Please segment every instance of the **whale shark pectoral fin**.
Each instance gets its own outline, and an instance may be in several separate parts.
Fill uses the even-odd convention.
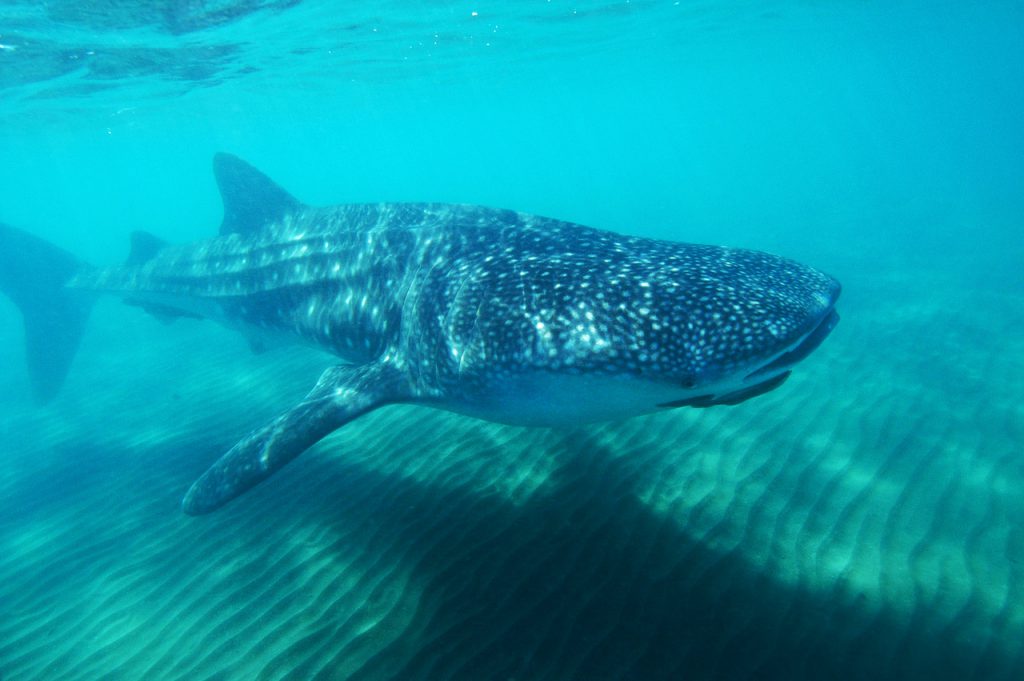
[[[301,402],[266,425],[252,432],[225,454],[193,484],[183,499],[182,506],[185,513],[198,515],[213,511],[267,478],[321,439],[348,422],[378,407],[408,399],[408,390],[403,375],[390,364],[379,362],[358,366],[335,366],[324,372],[313,389]]]

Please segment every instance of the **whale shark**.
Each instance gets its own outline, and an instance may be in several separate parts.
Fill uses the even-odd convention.
[[[29,377],[38,401],[53,399],[69,371],[92,304],[99,295],[112,294],[162,319],[193,317],[218,321],[245,334],[255,349],[283,342],[306,343],[337,356],[302,401],[242,438],[196,481],[183,497],[182,509],[193,516],[213,511],[264,480],[325,436],[371,410],[397,402],[424,405],[496,422],[528,426],[574,425],[630,417],[674,408],[734,405],[780,387],[794,368],[822,343],[839,321],[835,306],[842,287],[834,277],[792,260],[757,251],[629,236],[516,211],[461,204],[385,203],[313,207],[302,203],[264,174],[233,154],[217,153],[212,164],[225,209],[217,237],[186,244],[170,244],[147,232],[132,233],[130,254],[123,264],[93,267],[47,241],[7,225],[0,225],[0,287],[22,312]]]

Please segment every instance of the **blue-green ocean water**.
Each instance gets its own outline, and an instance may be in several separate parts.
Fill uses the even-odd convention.
[[[37,234],[94,263],[119,262],[136,228],[182,242],[213,235],[222,215],[209,160],[221,149],[248,159],[305,202],[442,201],[507,207],[631,234],[770,250],[824,269],[844,282],[840,327],[783,389],[743,406],[556,433],[500,428],[441,414],[400,411],[362,427],[352,441],[372,443],[351,470],[329,446],[224,515],[196,522],[175,508],[188,482],[241,435],[306,391],[324,360],[303,350],[255,357],[228,331],[187,321],[167,327],[113,301],[99,305],[63,394],[46,408],[31,402],[18,310],[0,298],[0,572],[0,678],[464,678],[468,679],[901,678],[1024,678],[1024,448],[1024,6],[1019,2],[421,2],[110,2],[0,2],[0,221]],[[572,481],[563,492],[541,493],[558,476]],[[338,511],[336,489],[356,501]]]

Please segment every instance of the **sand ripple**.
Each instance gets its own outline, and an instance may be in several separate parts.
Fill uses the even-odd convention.
[[[862,300],[849,284],[843,324],[813,359],[778,392],[732,409],[680,410],[648,418],[569,431],[509,429],[410,406],[384,409],[343,429],[264,486],[210,517],[188,518],[177,509],[187,484],[239,436],[302,394],[324,360],[313,354],[248,356],[241,341],[207,326],[185,323],[170,331],[116,306],[102,306],[65,395],[45,410],[26,407],[13,372],[2,404],[5,465],[0,473],[0,679],[339,679],[1024,678],[1024,464],[1019,453],[1024,355],[971,324],[982,301],[966,298],[928,306],[912,291],[890,302],[862,281]]]

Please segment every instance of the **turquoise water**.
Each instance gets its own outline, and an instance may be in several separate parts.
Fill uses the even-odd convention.
[[[631,234],[761,249],[793,257],[837,276],[844,284],[840,327],[781,390],[734,408],[684,411],[564,432],[500,427],[427,410],[394,407],[347,427],[238,505],[197,521],[176,508],[190,481],[243,434],[298,399],[311,385],[326,359],[305,349],[252,356],[243,340],[220,328],[187,320],[167,326],[113,300],[99,303],[63,393],[45,408],[32,405],[17,308],[0,303],[0,678],[396,678],[401,679],[1024,678],[1023,390],[1024,380],[1024,6],[1017,2],[968,3],[646,2],[366,2],[353,9],[326,2],[0,2],[0,218],[99,264],[122,261],[133,229],[184,242],[213,235],[222,216],[209,159],[221,149],[250,160],[305,202],[442,201],[508,207]]]

